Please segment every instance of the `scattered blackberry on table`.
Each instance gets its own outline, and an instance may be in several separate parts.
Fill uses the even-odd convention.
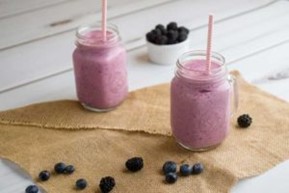
[[[128,159],[125,164],[126,168],[130,171],[134,172],[138,171],[142,169],[144,165],[143,159],[140,157],[134,157],[129,159]]]
[[[102,178],[99,185],[100,189],[102,192],[103,193],[109,193],[114,187],[116,183],[115,182],[114,178],[110,176],[109,176]]]
[[[175,162],[171,161],[166,161],[168,162],[165,162],[162,169],[164,173],[165,174],[172,173],[176,173],[177,169],[177,164]]]
[[[78,179],[75,184],[76,188],[77,189],[82,190],[86,188],[87,186],[87,181],[84,179]]]
[[[25,191],[25,193],[38,193],[39,190],[37,186],[33,185],[31,185],[27,187]]]
[[[172,172],[168,173],[165,175],[165,181],[170,184],[175,183],[177,181],[178,177],[176,173]]]
[[[42,181],[47,181],[50,177],[50,172],[49,172],[46,170],[42,171],[39,173],[39,179]]]
[[[191,174],[192,172],[192,167],[187,164],[184,164],[180,166],[180,174],[183,176],[187,176]]]
[[[69,165],[65,167],[64,172],[66,174],[70,174],[74,173],[75,169],[76,168],[72,165]]]
[[[237,120],[238,124],[241,128],[246,128],[250,126],[252,122],[252,118],[247,114],[242,114],[244,115],[239,116]]]
[[[55,163],[54,169],[56,173],[60,174],[64,173],[66,166],[64,163],[60,162],[56,164]]]
[[[192,170],[192,174],[199,174],[203,172],[204,168],[204,167],[201,163],[197,163],[193,165]]]

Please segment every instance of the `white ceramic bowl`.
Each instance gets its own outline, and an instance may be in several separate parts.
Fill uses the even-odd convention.
[[[148,55],[151,61],[158,64],[167,65],[172,65],[176,64],[177,60],[181,55],[189,50],[189,38],[186,39],[186,40],[180,43],[169,45],[158,45],[151,43],[147,41],[147,43]]]

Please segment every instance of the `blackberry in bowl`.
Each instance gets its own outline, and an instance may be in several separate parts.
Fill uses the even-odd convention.
[[[185,52],[189,50],[189,31],[186,27],[182,26],[179,27],[176,22],[171,22],[165,26],[161,24],[156,25],[155,28],[146,34],[146,38],[149,58],[153,62],[159,64],[175,64],[179,56]]]

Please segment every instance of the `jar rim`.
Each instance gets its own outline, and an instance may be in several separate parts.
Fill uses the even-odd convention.
[[[187,67],[186,65],[189,61],[198,60],[198,59],[202,60],[206,60],[206,50],[194,50],[186,52],[179,57],[177,61],[177,66],[176,75],[179,75],[187,79],[192,79],[203,82],[204,81],[219,79],[227,73],[227,69],[225,63],[225,57],[220,54],[216,52],[212,52],[212,62],[218,63],[219,67],[217,68],[211,69],[209,73],[205,70],[199,70],[192,68]]]
[[[113,44],[114,44],[120,41],[120,38],[118,28],[116,25],[112,24],[107,24],[107,32],[106,30],[107,37],[105,41],[100,34],[100,36],[93,36],[93,37],[86,35],[90,32],[97,31],[102,31],[102,27],[100,22],[97,22],[97,23],[89,25],[83,25],[77,28],[76,32],[76,36],[77,40],[76,41],[76,45],[82,45],[96,47],[100,47],[107,46]]]

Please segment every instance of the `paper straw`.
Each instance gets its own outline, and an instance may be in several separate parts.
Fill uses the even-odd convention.
[[[106,35],[108,34],[106,34],[107,28],[107,0],[102,0],[102,36],[104,41],[108,40],[107,39]]]
[[[209,15],[208,29],[207,46],[206,63],[206,67],[207,73],[210,73],[211,71],[211,63],[212,47],[212,39],[213,27],[214,19],[212,14]]]

